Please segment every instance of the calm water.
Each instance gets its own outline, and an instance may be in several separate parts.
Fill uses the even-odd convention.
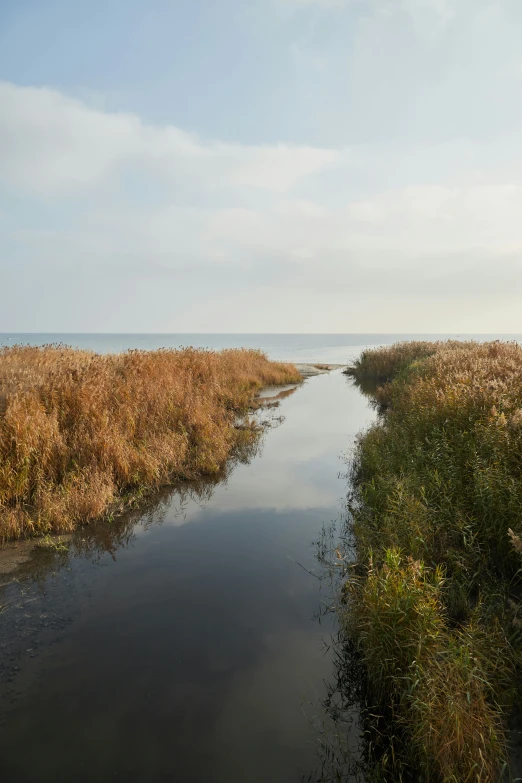
[[[2,634],[0,638],[0,747],[2,781],[167,781],[233,783],[296,783],[317,769],[317,732],[310,720],[321,721],[320,702],[334,665],[324,645],[333,629],[316,619],[322,600],[319,582],[304,569],[318,570],[314,545],[324,524],[339,519],[346,490],[344,453],[373,416],[364,399],[339,371],[310,379],[268,416],[275,417],[258,452],[247,462],[234,466],[225,480],[183,491],[165,490],[145,512],[131,514],[110,525],[97,525],[75,534],[67,554],[40,553],[16,572],[17,580],[0,588]]]
[[[522,335],[479,335],[449,334],[443,335],[407,334],[133,334],[0,334],[0,345],[12,345],[18,343],[38,345],[61,342],[74,347],[91,349],[101,353],[120,352],[131,348],[149,350],[165,347],[174,348],[185,346],[216,349],[245,347],[262,349],[271,359],[300,362],[324,362],[345,364],[357,356],[364,347],[389,344],[403,339],[515,339],[522,342]]]

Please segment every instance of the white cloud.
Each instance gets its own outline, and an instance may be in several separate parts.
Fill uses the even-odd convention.
[[[0,289],[0,329],[197,331],[214,330],[293,331],[440,331],[466,328],[470,331],[514,330],[520,298],[515,282],[522,272],[522,152],[517,134],[473,142],[463,137],[448,142],[386,145],[370,144],[340,150],[287,145],[251,146],[204,141],[173,126],[150,126],[134,115],[104,112],[52,90],[20,87],[0,84],[0,175],[5,191],[31,196],[33,211],[41,200],[48,211],[44,229],[18,206],[4,210],[0,227],[0,265],[4,285]],[[443,308],[453,307],[450,321]]]
[[[194,179],[208,187],[243,186],[273,191],[286,190],[335,163],[339,156],[336,151],[302,146],[279,145],[263,147],[204,142],[193,135],[173,126],[157,127],[145,124],[133,114],[101,112],[51,89],[19,87],[8,83],[0,83],[0,104],[2,108],[2,119],[0,123],[0,180],[42,194],[77,190],[99,184],[126,168],[133,167],[143,173],[173,180],[187,178]]]

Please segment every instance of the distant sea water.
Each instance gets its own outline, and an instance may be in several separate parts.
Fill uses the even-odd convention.
[[[345,364],[356,358],[365,347],[386,345],[403,340],[418,340],[473,339],[481,341],[498,339],[522,341],[522,334],[365,334],[361,333],[343,334],[256,334],[252,333],[214,334],[197,333],[161,334],[143,333],[139,334],[79,333],[0,333],[0,346],[12,346],[16,344],[40,345],[61,343],[72,347],[92,350],[101,353],[119,353],[130,349],[151,350],[162,348],[177,348],[189,346],[217,350],[228,348],[253,348],[262,350],[272,360],[292,361],[297,363],[320,362]]]

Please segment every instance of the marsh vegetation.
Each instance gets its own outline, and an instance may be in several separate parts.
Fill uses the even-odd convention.
[[[521,556],[522,502],[522,349],[517,343],[417,342],[364,352],[350,372],[359,384],[379,386],[372,394],[381,412],[379,420],[358,440],[352,474],[354,488],[350,504],[350,530],[346,544],[351,556],[340,612],[343,627],[356,645],[367,674],[369,708],[373,715],[387,718],[388,745],[382,752],[378,768],[379,779],[457,782],[509,780],[506,720],[520,705],[520,667],[522,660]]]
[[[257,391],[265,386],[299,382],[301,377],[293,365],[273,363],[256,350],[226,350],[218,352],[187,348],[182,350],[132,351],[107,356],[60,346],[17,347],[0,349],[0,541],[56,532],[69,532],[76,526],[121,510],[126,502],[171,481],[219,474],[235,449],[257,436],[248,415]]]

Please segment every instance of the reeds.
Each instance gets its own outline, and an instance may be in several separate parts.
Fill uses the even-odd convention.
[[[366,378],[374,382],[384,383],[390,380],[415,361],[433,354],[437,348],[437,344],[423,341],[409,341],[395,344],[383,349],[371,349],[364,351],[351,368],[347,368],[346,374],[355,376],[359,382]]]
[[[386,381],[375,393],[384,411],[377,424],[359,439],[354,467],[355,491],[352,504],[358,574],[349,584],[343,618],[358,639],[378,704],[392,705],[395,720],[404,728],[406,739],[400,751],[430,781],[499,781],[506,754],[502,715],[521,699],[517,676],[522,659],[522,638],[518,614],[521,570],[522,492],[522,348],[514,343],[447,343],[402,344],[364,353],[352,372],[357,381]]]
[[[177,480],[216,474],[242,440],[254,436],[252,428],[236,426],[247,413],[257,390],[266,385],[279,385],[302,380],[294,366],[270,362],[261,352],[249,350],[204,351],[190,348],[182,350],[136,351],[104,356],[60,346],[17,347],[0,349],[0,541],[50,532],[66,532],[81,524],[102,516],[124,495]]]

